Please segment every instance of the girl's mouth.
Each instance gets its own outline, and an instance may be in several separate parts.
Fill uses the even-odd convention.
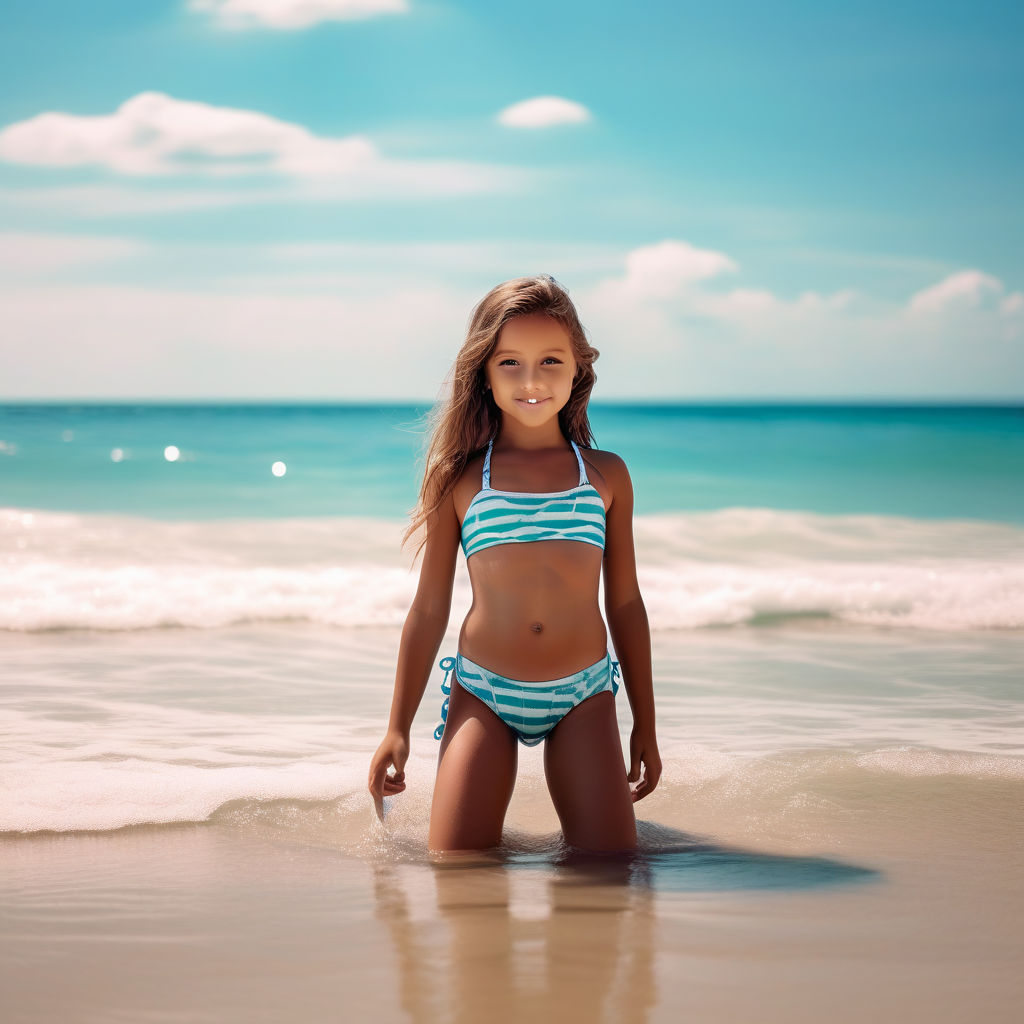
[[[515,400],[518,404],[525,405],[532,407],[543,403],[549,400],[547,397],[542,399],[517,399]]]

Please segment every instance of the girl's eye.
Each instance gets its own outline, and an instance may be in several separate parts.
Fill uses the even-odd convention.
[[[503,366],[517,364],[518,361],[513,358],[509,357],[508,358],[501,360],[498,365]],[[543,363],[552,363],[557,365],[561,364],[561,361],[555,357],[546,357]]]
[[[560,367],[562,364],[562,360],[553,355],[546,355],[541,366],[551,366]],[[519,366],[519,359],[514,359],[510,355],[508,358],[502,359],[497,366],[504,367],[515,367]]]

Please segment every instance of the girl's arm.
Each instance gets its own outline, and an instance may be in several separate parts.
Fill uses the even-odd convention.
[[[455,568],[460,532],[452,494],[427,522],[427,534],[418,587],[402,631],[393,696],[387,734],[371,760],[368,787],[377,807],[378,815],[382,814],[382,797],[405,791],[404,769],[409,753],[409,737],[412,720],[420,703],[449,620]],[[392,764],[396,770],[393,776],[386,775]]]
[[[634,801],[642,799],[654,790],[660,778],[662,767],[656,739],[650,632],[646,611],[637,581],[632,523],[633,513],[633,492],[630,476],[622,458],[605,452],[605,459],[600,468],[612,491],[612,500],[606,516],[606,540],[604,566],[605,611],[615,650],[621,664],[623,679],[634,720],[630,743],[630,768],[627,778],[632,783],[640,783],[633,792]],[[641,781],[641,763],[644,769]]]

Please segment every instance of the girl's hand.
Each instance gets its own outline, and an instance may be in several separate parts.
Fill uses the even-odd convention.
[[[406,788],[404,768],[409,754],[409,738],[407,734],[389,731],[372,758],[369,771],[368,788],[374,800],[376,812],[380,820],[384,821],[383,804],[383,796],[390,796],[403,792]],[[396,772],[392,775],[386,774],[392,765]]]
[[[631,768],[627,776],[628,783],[640,783],[632,791],[632,801],[636,802],[647,796],[656,788],[662,772],[662,765],[653,728],[648,731],[635,726],[631,732],[630,747]],[[643,777],[641,780],[641,764],[643,764]]]

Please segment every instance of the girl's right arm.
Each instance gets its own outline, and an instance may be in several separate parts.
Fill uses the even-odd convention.
[[[449,620],[457,552],[460,540],[460,529],[454,505],[453,494],[449,494],[442,506],[426,523],[427,534],[418,587],[402,631],[395,683],[387,734],[372,758],[369,771],[368,788],[374,799],[378,815],[382,815],[382,798],[405,790],[404,769],[408,756],[411,723],[420,703]],[[392,765],[395,769],[394,775],[386,774]]]

